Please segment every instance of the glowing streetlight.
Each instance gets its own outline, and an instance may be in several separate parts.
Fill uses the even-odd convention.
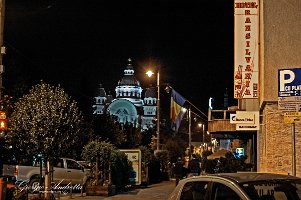
[[[157,125],[157,150],[160,150],[160,74],[158,69],[157,74],[157,94],[158,92],[157,97],[158,95],[157,102],[157,119],[156,123],[157,121],[156,127]],[[150,70],[145,73],[150,77],[155,74],[154,73],[154,72]]]
[[[205,129],[204,131],[205,127],[205,124],[199,123],[198,126],[200,129],[202,126],[202,133],[203,139],[203,143],[205,143]]]
[[[155,73],[150,70],[145,73],[149,76],[147,77],[152,77],[150,76],[155,75],[153,74]]]

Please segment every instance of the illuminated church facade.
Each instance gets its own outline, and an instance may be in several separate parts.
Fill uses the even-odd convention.
[[[119,80],[115,90],[116,95],[115,99],[112,95],[107,95],[105,89],[101,84],[99,86],[94,97],[93,114],[97,115],[101,115],[108,114],[113,117],[121,124],[131,123],[136,127],[141,127],[141,130],[146,130],[155,126],[154,121],[156,117],[157,107],[157,94],[155,88],[147,88],[144,93],[144,97],[142,97],[143,91],[138,80],[137,80],[135,76],[135,72],[130,59],[127,65],[124,70],[124,76]]]

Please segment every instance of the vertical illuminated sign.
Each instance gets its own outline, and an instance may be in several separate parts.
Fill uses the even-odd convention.
[[[259,90],[259,52],[259,36],[258,32],[259,28],[259,0],[243,0],[245,1],[234,0],[234,58],[234,98],[239,99],[250,99],[258,98]]]

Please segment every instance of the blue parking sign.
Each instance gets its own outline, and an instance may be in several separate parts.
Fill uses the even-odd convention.
[[[278,72],[278,97],[300,96],[301,96],[301,68],[293,68],[291,69],[279,69]]]

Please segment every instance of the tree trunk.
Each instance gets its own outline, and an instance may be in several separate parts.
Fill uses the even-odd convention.
[[[110,161],[108,161],[109,164],[108,169],[109,179],[108,177],[109,181],[109,185],[111,185],[112,181],[111,183],[111,170]]]
[[[96,185],[98,185],[98,170],[99,172],[98,165],[98,158],[96,158],[96,162],[95,171]]]
[[[50,195],[49,191],[51,190],[51,183],[52,171],[53,173],[52,168],[52,164],[48,159],[46,163],[45,179],[45,199],[48,199],[46,200],[50,199]]]

